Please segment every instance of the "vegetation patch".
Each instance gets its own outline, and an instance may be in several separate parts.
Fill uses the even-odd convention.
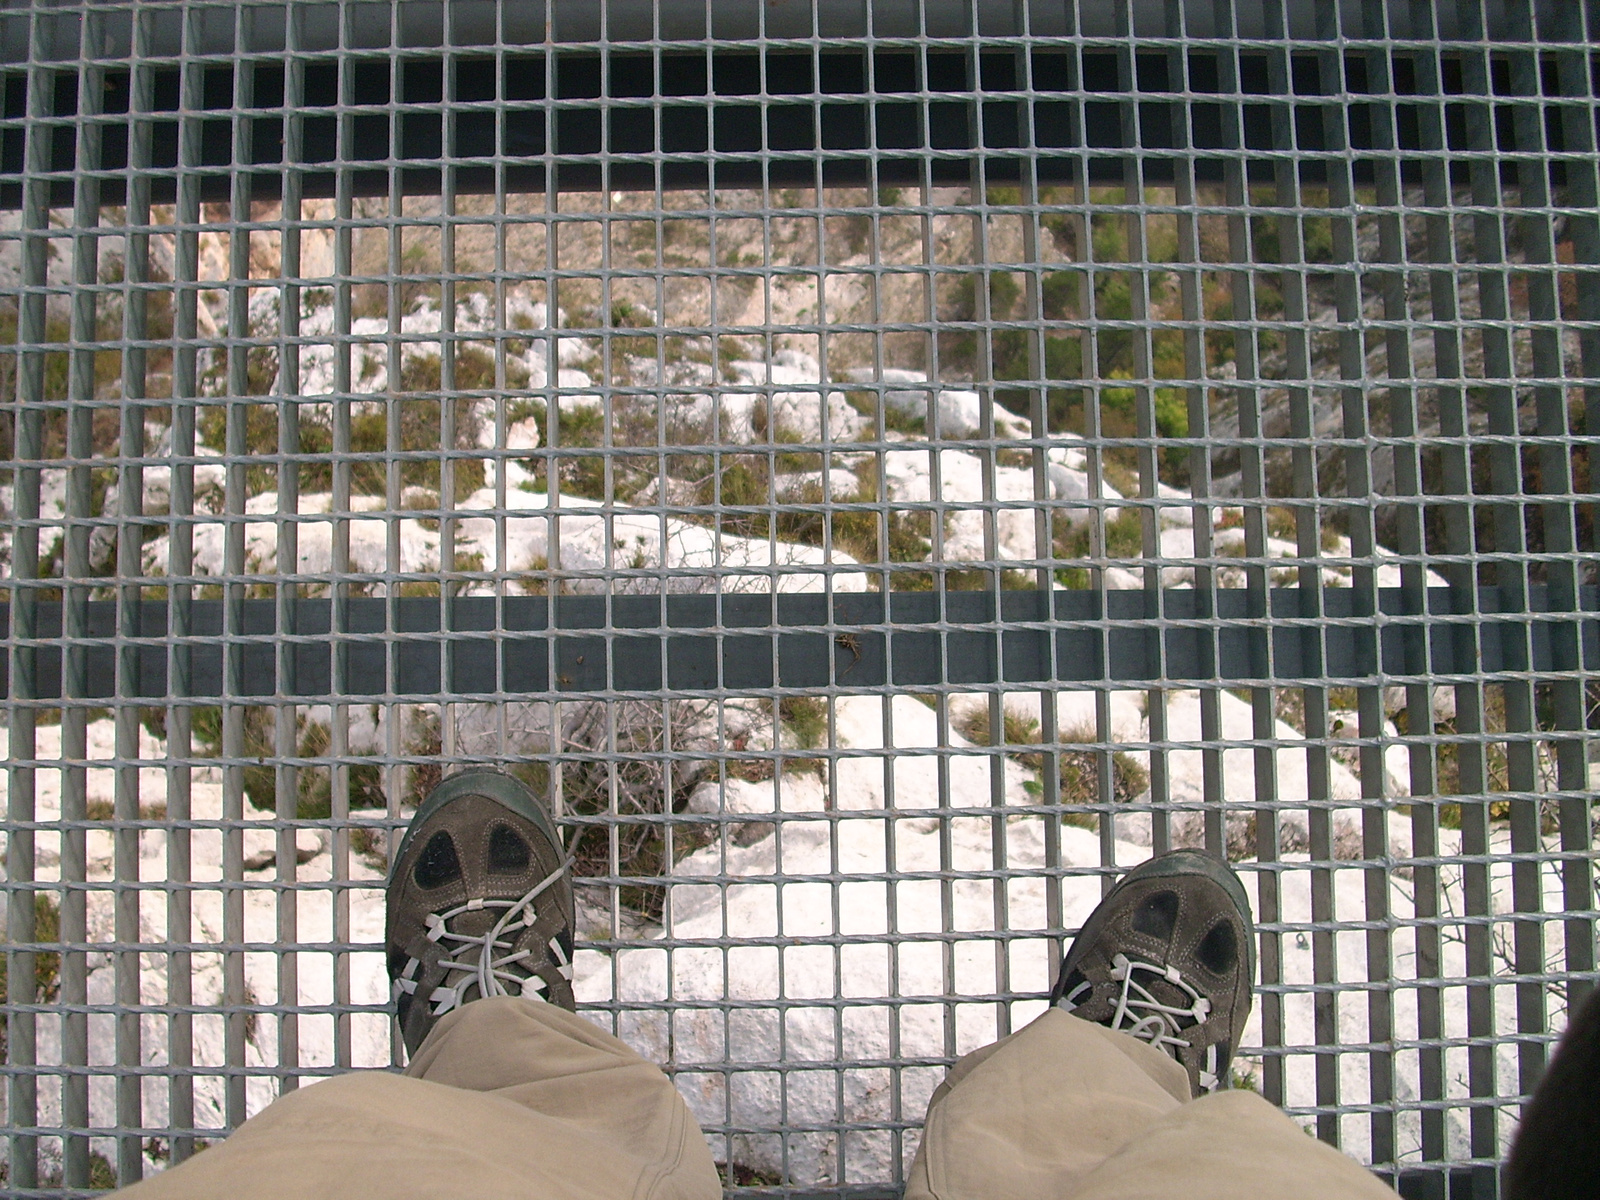
[[[242,774],[244,796],[254,808],[266,812],[277,812],[277,710],[269,706],[240,706]],[[295,816],[301,820],[328,820],[332,811],[331,766],[313,763],[296,769],[298,795]],[[385,809],[382,766],[361,756],[344,764],[349,780],[349,805],[351,809]],[[191,709],[191,731],[196,753],[210,757],[221,757],[224,753],[223,712],[219,706],[202,706]],[[302,713],[296,716],[296,755],[300,758],[328,758],[332,742],[328,726],[310,720]]]
[[[708,825],[683,825],[672,820],[707,773],[711,763],[680,755],[715,707],[709,702],[672,701],[670,727],[659,701],[578,702],[563,727],[562,798],[566,814],[575,827],[568,843],[578,877],[595,881],[591,886],[615,890],[619,904],[656,921],[663,912],[667,875],[674,863],[711,839],[716,831]]]
[[[1103,525],[1104,541],[1102,553],[1094,554],[1092,521],[1072,523],[1059,519],[1055,524],[1054,551],[1057,559],[1115,563],[1122,562],[1135,563],[1143,557],[1143,520],[1138,508],[1106,508]]]
[[[30,1003],[52,1005],[60,996],[60,952],[51,950],[38,950],[33,953],[33,995]],[[31,944],[60,943],[60,917],[58,903],[52,895],[42,891],[34,891],[34,926]],[[11,996],[7,972],[8,955],[4,952],[13,946],[9,939],[0,946],[0,1004],[9,1003]],[[0,1013],[0,1056],[8,1045],[6,1017]]]
[[[815,749],[825,742],[828,732],[828,720],[827,703],[824,698],[812,696],[792,695],[781,698],[778,703],[778,717],[791,736],[793,746],[800,749]]]

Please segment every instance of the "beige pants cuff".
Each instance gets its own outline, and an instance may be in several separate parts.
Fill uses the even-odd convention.
[[[291,1197],[348,1200],[456,1197],[562,1200],[720,1200],[720,1181],[703,1137],[679,1095],[660,1070],[582,1017],[540,1002],[505,997],[476,1001],[441,1019],[404,1075],[374,1071],[353,1072],[289,1093],[242,1126],[226,1140],[171,1170],[117,1194],[132,1200],[244,1200]]]
[[[1053,1009],[1017,1033],[961,1059],[931,1100],[922,1143],[908,1182],[905,1200],[1256,1200],[1261,1196],[1282,1200],[1394,1200],[1394,1193],[1352,1160],[1312,1138],[1270,1104],[1251,1092],[1229,1091],[1190,1101],[1187,1075],[1174,1061],[1144,1043]]]

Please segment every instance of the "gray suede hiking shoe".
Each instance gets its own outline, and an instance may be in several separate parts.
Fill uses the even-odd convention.
[[[387,958],[397,1016],[408,1053],[415,1054],[438,1018],[467,1002],[487,996],[520,994],[573,1009],[572,972],[574,901],[567,872],[571,861],[543,804],[520,781],[495,769],[472,768],[442,780],[414,815],[396,854],[387,889]]]
[[[1226,863],[1196,851],[1178,850],[1147,861],[1126,874],[1100,902],[1070,947],[1051,997],[1053,1004],[1081,1018],[1135,1036],[1169,1053],[1187,1070],[1194,1096],[1223,1087],[1251,1005],[1254,970],[1254,929],[1243,883]]]

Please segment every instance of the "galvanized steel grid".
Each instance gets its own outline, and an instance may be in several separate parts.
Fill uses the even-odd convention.
[[[504,5],[7,5],[0,152],[9,470],[6,1097],[9,1195],[85,1191],[182,1159],[300,1080],[398,1060],[383,1001],[380,894],[387,835],[442,769],[505,762],[547,792],[581,857],[585,1009],[674,1070],[737,1189],[871,1193],[902,1181],[926,1099],[948,1062],[1037,1013],[1064,942],[1117,872],[1159,847],[1193,841],[1235,858],[1257,908],[1262,973],[1243,1074],[1321,1136],[1422,1188],[1442,1170],[1491,1171],[1568,1006],[1595,977],[1590,780],[1596,643],[1591,436],[1600,419],[1593,8],[1587,4],[906,4]]]

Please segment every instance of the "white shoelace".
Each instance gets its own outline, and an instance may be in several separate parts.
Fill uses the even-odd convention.
[[[1145,1041],[1175,1056],[1178,1050],[1190,1048],[1191,1041],[1178,1035],[1182,1029],[1206,1021],[1212,1003],[1187,981],[1176,967],[1129,959],[1124,953],[1113,955],[1111,977],[1122,985],[1108,1027]],[[1156,977],[1180,989],[1191,1002],[1186,1008],[1162,1003],[1135,975],[1140,972]],[[1086,980],[1061,999],[1058,1006],[1070,1013],[1092,993],[1093,985]],[[1202,1086],[1209,1090],[1216,1086],[1217,1074],[1214,1069],[1200,1071]],[[1208,1060],[1215,1069],[1217,1047],[1212,1046]]]
[[[538,920],[533,901],[565,874],[575,859],[570,855],[553,872],[516,901],[474,898],[441,913],[430,913],[426,919],[428,940],[439,943],[447,950],[440,964],[447,973],[445,984],[435,988],[428,997],[433,1017],[441,1016],[465,1002],[466,991],[476,984],[480,997],[514,994],[506,985],[515,985],[520,995],[541,999],[548,986],[544,978],[530,971],[525,974],[507,969],[534,956],[530,948],[514,952],[515,936],[503,937],[515,922],[530,927]],[[483,935],[467,935],[451,931],[448,923],[465,912],[504,909],[494,924]],[[420,960],[412,957],[395,980],[395,995],[416,993]],[[557,937],[548,941],[548,949],[559,973],[570,982],[573,967]],[[448,973],[461,972],[461,978],[451,985]]]

